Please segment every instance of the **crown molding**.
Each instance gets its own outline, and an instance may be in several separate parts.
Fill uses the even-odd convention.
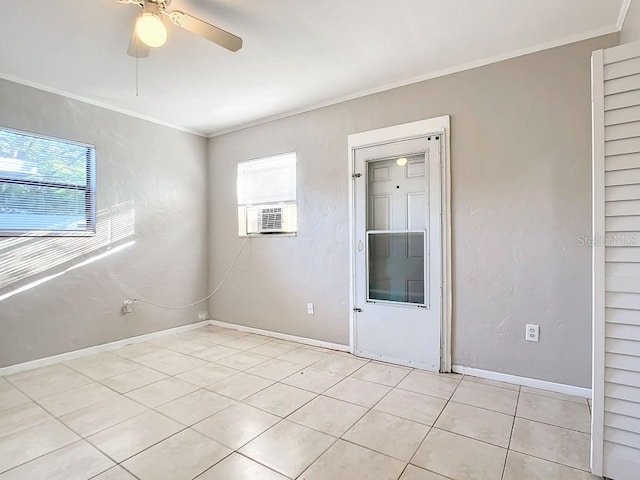
[[[0,79],[6,80],[18,84],[33,88],[53,94],[105,109],[165,127],[206,138],[207,136],[204,132],[198,131],[134,112],[129,110],[117,107],[81,96],[34,82],[28,81],[21,78],[0,72]]]
[[[616,24],[542,43],[507,53],[490,57],[415,77],[357,92],[349,95],[338,97],[314,104],[261,118],[211,132],[196,130],[168,122],[74,94],[0,72],[0,78],[12,82],[109,110],[162,126],[209,139],[274,121],[290,117],[352,100],[425,81],[431,79],[453,74],[534,53],[618,32],[621,30],[632,0],[624,0]]]
[[[616,24],[618,28],[619,31],[622,30],[625,21],[631,4],[632,0],[623,0],[619,14]]]
[[[475,61],[393,83],[329,100],[316,104],[267,117],[210,133],[207,138],[213,138],[278,120],[290,117],[367,96],[418,83],[431,79],[453,74],[534,53],[586,40],[619,32],[620,28],[616,24],[598,29],[535,45],[503,54]]]

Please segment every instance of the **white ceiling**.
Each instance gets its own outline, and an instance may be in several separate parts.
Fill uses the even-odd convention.
[[[3,0],[0,21],[0,77],[27,83],[188,130],[207,135],[384,88],[522,53],[619,30],[625,11],[626,0],[194,0],[174,0],[170,9],[181,9],[243,37],[245,47],[234,54],[169,24],[169,43],[139,62],[140,94],[135,97],[136,61],[125,54],[137,8],[110,0]]]

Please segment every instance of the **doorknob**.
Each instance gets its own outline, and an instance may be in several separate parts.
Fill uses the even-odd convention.
[[[360,241],[362,240],[358,241],[358,250],[361,251],[363,250],[364,245],[362,241]]]

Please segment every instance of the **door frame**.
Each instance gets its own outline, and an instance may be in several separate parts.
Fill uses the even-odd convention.
[[[356,275],[355,262],[355,188],[354,168],[355,150],[364,147],[423,136],[435,133],[444,132],[444,140],[441,144],[442,150],[440,157],[441,161],[441,222],[442,272],[441,285],[442,289],[440,359],[440,372],[450,372],[452,364],[451,355],[452,296],[451,277],[451,213],[450,206],[451,200],[450,177],[450,117],[446,115],[434,118],[348,135],[348,142],[349,208],[349,247],[350,269],[349,330],[349,347],[351,354],[355,353],[355,322],[354,311],[355,291],[354,287]]]

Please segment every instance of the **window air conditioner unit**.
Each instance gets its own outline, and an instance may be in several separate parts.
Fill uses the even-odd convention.
[[[296,204],[273,204],[271,205],[248,206],[246,213],[247,234],[263,234],[290,233],[296,231]]]

